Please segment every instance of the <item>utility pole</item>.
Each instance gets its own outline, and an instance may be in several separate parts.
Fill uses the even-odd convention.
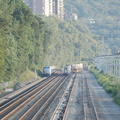
[[[107,40],[107,37],[100,36],[99,39],[100,40],[102,40],[102,46],[101,51],[101,55],[106,55],[105,44],[105,40]]]
[[[102,44],[101,55],[105,55],[106,54],[105,47],[104,37],[102,37]]]
[[[73,13],[73,10],[71,5],[71,13]]]

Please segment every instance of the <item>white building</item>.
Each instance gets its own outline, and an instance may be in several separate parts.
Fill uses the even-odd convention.
[[[49,5],[50,0],[45,0],[41,1],[44,3],[42,3],[43,13],[41,13],[47,16],[51,15],[50,14],[50,3]]]
[[[57,14],[59,18],[62,18],[63,20],[64,16],[64,7],[63,0],[58,0],[58,14]]]
[[[120,54],[115,54],[117,55],[106,55],[95,57],[94,61],[95,65],[99,70],[105,72],[103,73],[108,73],[109,75],[114,76],[118,78],[120,81]]]
[[[69,19],[74,20],[76,20],[74,21],[78,20],[78,15],[75,13],[65,13],[64,16],[65,21],[66,20],[71,20]]]
[[[53,15],[57,15],[59,18],[63,19],[64,17],[64,7],[63,0],[53,0]]]
[[[52,15],[53,13],[53,0],[49,0],[49,15]]]
[[[54,15],[55,15],[62,19],[64,18],[64,7],[63,0],[23,0],[23,2],[27,4],[34,14],[38,15],[42,14],[47,16]]]

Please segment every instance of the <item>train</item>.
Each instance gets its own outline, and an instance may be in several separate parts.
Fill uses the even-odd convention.
[[[80,73],[83,69],[83,64],[81,63],[79,64],[65,65],[67,66],[63,67],[62,74],[67,76],[68,75],[71,73],[77,73],[75,72]],[[57,67],[54,66],[46,66],[44,67],[43,68],[43,75],[46,76],[50,76],[54,74],[59,74],[62,72],[55,68]]]
[[[69,75],[71,73],[77,73],[75,72],[80,73],[83,69],[83,64],[81,62],[80,64],[76,64],[68,65],[65,66],[62,71],[63,75]]]
[[[63,72],[62,70],[63,75],[69,75],[71,72],[71,65],[67,65],[63,68]]]
[[[78,63],[80,64],[72,64],[72,68],[71,69],[73,70],[70,70],[74,73],[77,72],[78,73],[82,71],[83,69],[83,63]]]
[[[50,76],[56,72],[56,67],[54,66],[47,66],[43,67],[43,75],[46,76]]]

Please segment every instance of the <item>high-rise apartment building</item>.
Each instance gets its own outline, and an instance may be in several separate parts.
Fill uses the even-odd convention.
[[[52,15],[53,13],[53,0],[49,0],[49,15]]]
[[[41,13],[47,16],[51,15],[50,14],[50,6],[51,8],[50,4],[50,0],[43,0],[43,6],[42,4],[43,8],[43,13]]]
[[[58,17],[63,19],[64,17],[64,7],[63,0],[23,0],[23,2],[24,2],[30,7],[34,14],[38,15],[42,14],[48,16],[53,15],[57,15]]]
[[[58,16],[58,17],[63,19],[64,17],[64,7],[63,0],[53,0],[53,14]]]
[[[64,5],[63,0],[60,0],[59,3],[59,17],[63,19],[64,19]]]

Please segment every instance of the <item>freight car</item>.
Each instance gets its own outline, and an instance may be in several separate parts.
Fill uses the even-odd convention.
[[[77,72],[81,72],[83,69],[83,64],[81,63],[79,64],[72,64],[72,68],[71,69],[73,73]]]

